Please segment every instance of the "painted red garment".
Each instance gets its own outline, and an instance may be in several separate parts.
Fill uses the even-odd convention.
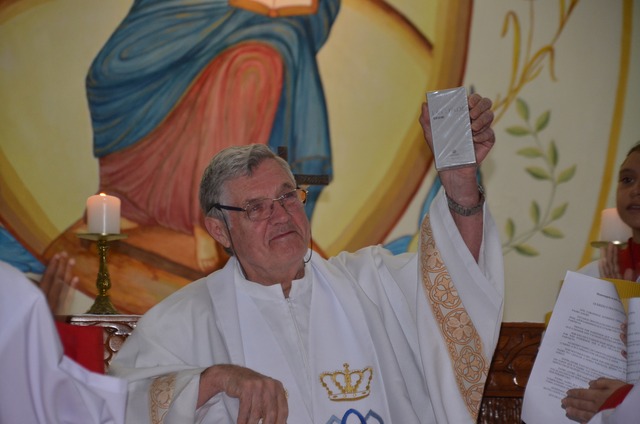
[[[176,107],[159,126],[139,143],[100,158],[100,190],[121,198],[121,212],[123,216],[142,225],[158,225],[191,235],[194,227],[202,222],[198,194],[202,173],[215,153],[228,146],[257,143],[266,144],[269,140],[282,87],[283,73],[282,59],[276,50],[264,43],[246,42],[228,50],[215,59],[194,82]]]

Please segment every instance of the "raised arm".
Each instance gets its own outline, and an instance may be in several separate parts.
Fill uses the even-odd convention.
[[[484,195],[480,192],[476,177],[477,169],[485,158],[495,143],[495,136],[491,126],[494,116],[491,108],[492,104],[490,100],[477,94],[472,94],[468,99],[472,133],[477,165],[439,171],[439,176],[451,206],[458,205],[450,208],[454,221],[466,245],[476,260],[478,260],[483,233],[483,217],[482,208],[478,209],[477,213],[461,214],[458,210],[465,209],[471,209],[484,203]],[[423,102],[421,115],[419,120],[422,126],[425,138],[432,152],[433,146],[428,104]]]

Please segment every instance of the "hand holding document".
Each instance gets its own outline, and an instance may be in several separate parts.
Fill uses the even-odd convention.
[[[600,377],[606,377],[634,383],[640,379],[640,298],[625,299],[620,296],[615,284],[609,281],[594,278],[568,271],[555,305],[549,324],[545,333],[526,388],[521,419],[528,424],[575,423],[566,417],[560,402],[570,388],[588,388],[589,382]],[[640,284],[632,282],[618,282],[622,284],[628,283],[640,292]],[[625,306],[628,300],[628,313]]]

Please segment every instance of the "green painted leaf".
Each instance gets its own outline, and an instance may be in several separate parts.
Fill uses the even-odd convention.
[[[522,99],[517,97],[516,102],[516,110],[518,114],[523,120],[528,121],[529,119],[529,109],[528,104]]]
[[[533,177],[533,178],[541,180],[549,180],[552,178],[551,177],[547,171],[542,168],[538,167],[528,167],[524,169]]]
[[[540,208],[537,202],[536,201],[532,201],[529,212],[530,212],[530,216],[532,220],[535,224],[539,224],[540,214]]]
[[[523,136],[531,134],[530,130],[524,127],[520,126],[514,126],[506,128],[506,132],[511,135],[516,136]]]
[[[551,220],[554,221],[558,219],[564,215],[568,206],[568,202],[565,203],[555,208],[551,213]]]
[[[574,177],[576,170],[576,165],[573,165],[573,166],[562,171],[559,175],[557,180],[558,184],[560,184],[568,181]]]
[[[525,244],[521,244],[521,245],[514,246],[514,250],[520,254],[526,256],[538,256],[539,252],[534,248],[531,246]]]
[[[564,236],[564,234],[558,229],[554,227],[549,226],[547,227],[546,227],[541,230],[542,234],[548,237],[557,239],[565,237]]]
[[[547,156],[549,161],[554,168],[557,166],[559,153],[556,144],[554,140],[551,140],[550,144],[549,145]]]
[[[529,148],[524,148],[517,151],[516,153],[519,155],[529,158],[536,158],[544,156],[544,155],[540,149],[535,147],[527,147]]]
[[[506,237],[510,240],[512,239],[515,233],[515,225],[514,221],[510,218],[506,221],[505,227]]]
[[[535,126],[536,132],[539,132],[543,130],[548,124],[550,120],[550,111],[547,111],[540,115],[536,121],[536,125]]]

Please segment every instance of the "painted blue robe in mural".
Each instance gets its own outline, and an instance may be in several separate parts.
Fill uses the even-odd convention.
[[[226,1],[141,0],[134,3],[129,13],[94,60],[87,77],[87,93],[94,134],[94,153],[101,161],[115,153],[126,153],[161,125],[178,105],[194,82],[217,57],[235,46],[257,41],[275,49],[283,62],[282,86],[268,143],[274,150],[279,146],[287,146],[289,160],[295,173],[316,174],[331,174],[329,131],[325,99],[315,56],[327,38],[340,6],[340,0],[321,0],[316,14],[279,18],[272,18],[244,10],[229,7]],[[150,217],[144,223],[171,227],[175,217],[166,214],[166,222],[160,217]],[[135,199],[124,199],[122,215],[127,216],[127,201],[140,210],[146,209],[144,204],[135,205]],[[184,181],[184,190],[190,191],[200,182]],[[170,198],[166,207],[174,208],[177,198]],[[241,140],[236,144],[245,144],[253,140]],[[313,201],[320,192],[316,187]],[[180,155],[180,150],[170,153]]]

